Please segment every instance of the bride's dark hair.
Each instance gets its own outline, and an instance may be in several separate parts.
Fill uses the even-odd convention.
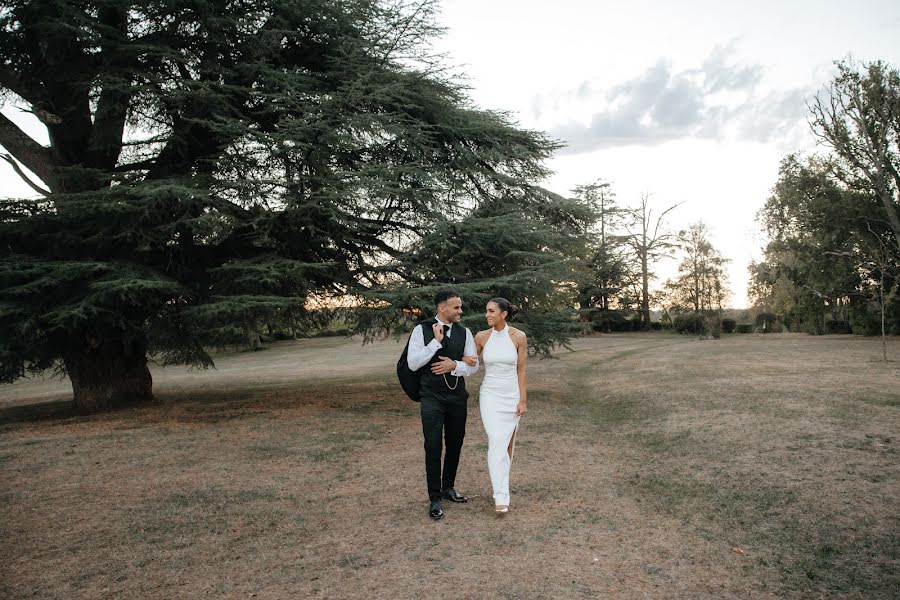
[[[510,303],[507,299],[500,297],[496,297],[488,301],[497,304],[501,312],[507,312],[507,322],[513,319],[515,315],[519,312],[519,308],[515,305]]]

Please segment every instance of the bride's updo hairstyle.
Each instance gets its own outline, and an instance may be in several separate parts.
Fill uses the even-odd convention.
[[[507,299],[499,297],[495,297],[488,301],[497,304],[501,312],[507,312],[506,320],[510,322],[519,311],[519,308],[515,305],[510,303]]]

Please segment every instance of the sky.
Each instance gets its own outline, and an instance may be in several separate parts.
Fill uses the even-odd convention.
[[[611,183],[621,205],[633,205],[647,192],[657,213],[679,203],[668,222],[674,232],[702,219],[712,229],[714,245],[728,260],[733,307],[747,307],[747,264],[761,258],[765,240],[754,219],[776,180],[779,161],[788,153],[815,151],[815,141],[807,123],[806,101],[822,91],[834,72],[833,61],[851,56],[860,61],[883,60],[900,67],[900,1],[793,0],[741,2],[698,0],[634,0],[630,2],[594,0],[443,0],[440,20],[447,33],[433,44],[470,88],[471,99],[481,108],[506,111],[523,127],[542,130],[567,145],[548,162],[555,174],[542,184],[552,191],[568,196],[575,186],[603,179]],[[22,197],[34,193],[0,160],[0,195]],[[8,103],[1,111],[46,145],[47,133],[34,118]],[[675,274],[675,258],[656,265],[660,280]]]
[[[849,57],[859,61],[883,60],[900,67],[900,2],[865,1],[795,0],[742,2],[687,0],[590,1],[586,0],[444,0],[440,19],[447,32],[433,47],[465,76],[473,101],[481,108],[508,111],[522,127],[542,130],[567,144],[548,164],[556,173],[542,184],[558,194],[569,195],[575,186],[603,179],[611,183],[620,205],[635,205],[646,192],[658,212],[682,202],[667,221],[674,232],[702,219],[712,229],[714,246],[728,259],[733,308],[747,307],[748,263],[761,259],[765,239],[754,218],[776,181],[779,162],[787,153],[816,151],[815,140],[807,121],[807,101],[823,91],[834,73],[834,61]],[[678,263],[673,259],[657,265],[660,280],[674,274]]]

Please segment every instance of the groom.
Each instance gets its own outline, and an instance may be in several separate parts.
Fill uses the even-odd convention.
[[[421,370],[421,416],[424,440],[427,485],[430,504],[429,515],[435,520],[443,518],[442,499],[458,502],[466,502],[467,498],[456,491],[454,485],[465,432],[468,394],[466,390],[464,377],[477,373],[479,366],[470,367],[462,360],[463,356],[478,356],[471,331],[459,324],[462,312],[462,300],[457,292],[450,290],[440,290],[435,297],[436,315],[416,326],[411,334],[407,358],[409,368],[414,371]],[[446,442],[446,451],[441,472],[442,436]]]

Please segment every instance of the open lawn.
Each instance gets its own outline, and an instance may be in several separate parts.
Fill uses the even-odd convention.
[[[555,360],[529,361],[529,411],[523,420],[511,477],[512,511],[504,517],[495,516],[486,466],[486,442],[476,403],[480,375],[470,381],[469,421],[457,488],[473,497],[467,505],[447,505],[443,522],[428,520],[418,407],[401,394],[392,369],[402,346],[392,341],[363,346],[358,341],[332,338],[280,343],[262,352],[219,355],[215,371],[154,370],[157,403],[95,416],[73,416],[62,401],[71,393],[66,382],[31,381],[0,387],[0,597],[7,598],[611,598],[900,597],[900,362],[882,363],[880,341],[850,336],[751,335],[706,341],[664,334],[624,334],[582,338]],[[900,361],[900,339],[890,340],[889,356]]]

